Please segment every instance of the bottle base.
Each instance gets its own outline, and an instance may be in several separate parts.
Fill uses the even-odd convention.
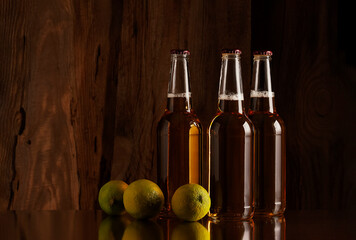
[[[267,217],[280,217],[284,215],[284,212],[277,213],[263,212],[256,212],[254,215],[254,217],[258,218],[262,217],[260,218]]]
[[[211,222],[228,221],[243,221],[250,220],[253,218],[254,214],[246,215],[238,213],[208,213],[209,220],[213,221]]]
[[[257,218],[258,216],[261,217],[268,217],[281,216],[283,215],[285,211],[285,207],[281,208],[275,209],[272,210],[260,209],[255,209],[255,212],[254,214]]]

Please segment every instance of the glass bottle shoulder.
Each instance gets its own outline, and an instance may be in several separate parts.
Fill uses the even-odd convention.
[[[192,110],[189,112],[182,112],[184,111],[178,112],[173,112],[166,110],[165,111],[158,124],[158,128],[163,127],[169,125],[170,127],[181,126],[193,127],[194,126],[200,129],[201,129],[201,125],[200,121],[194,111]]]
[[[285,125],[283,120],[277,113],[261,112],[256,112],[250,111],[248,115],[249,119],[250,118],[254,125],[257,131],[262,130],[268,130],[268,129],[275,134],[284,134],[285,132]]]
[[[227,131],[236,131],[240,132],[242,131],[246,133],[244,134],[253,134],[254,130],[254,127],[252,121],[244,114],[235,113],[227,112],[218,112],[211,122],[209,129],[210,132]]]

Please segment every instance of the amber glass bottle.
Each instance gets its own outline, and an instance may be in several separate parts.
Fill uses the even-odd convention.
[[[254,210],[253,187],[254,153],[254,130],[252,122],[245,114],[243,102],[244,101],[241,72],[240,54],[240,50],[223,50],[219,90],[217,113],[210,125],[209,134],[210,189],[211,205],[209,216],[214,219],[248,219],[252,217]]]
[[[286,156],[285,127],[283,121],[276,111],[275,102],[275,94],[272,90],[270,65],[272,53],[271,51],[254,52],[253,68],[252,87],[250,95],[251,99],[250,108],[248,114],[255,127],[256,144],[255,157],[256,176],[255,183],[255,215],[279,215],[284,213],[286,206]]]
[[[170,79],[168,87],[167,106],[157,128],[158,144],[157,174],[158,184],[164,193],[165,199],[165,204],[161,216],[165,217],[173,216],[170,205],[172,196],[177,188],[188,183],[194,183],[201,184],[202,133],[202,128],[199,120],[192,107],[188,62],[188,58],[190,54],[188,50],[171,50],[171,66]]]

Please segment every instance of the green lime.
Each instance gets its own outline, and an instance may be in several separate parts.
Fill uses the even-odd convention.
[[[172,208],[177,217],[184,220],[189,221],[196,221],[201,219],[207,214],[209,210],[211,205],[211,201],[208,193],[203,187],[198,184],[187,184],[178,188],[175,192],[172,198]]]
[[[127,212],[133,217],[137,219],[144,219],[151,218],[157,215],[161,210],[163,206],[164,202],[164,196],[161,190],[158,185],[151,181],[146,179],[142,179],[135,181],[130,184],[125,191],[123,199],[124,205]]]
[[[125,190],[128,186],[125,182],[118,180],[113,180],[108,182],[102,186],[99,192],[98,200],[100,206],[104,212],[110,215],[118,215],[122,214],[125,210],[123,203],[123,195]]]

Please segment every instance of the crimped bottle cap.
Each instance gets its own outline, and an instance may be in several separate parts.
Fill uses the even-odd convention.
[[[173,49],[169,52],[172,54],[184,55],[188,55],[189,57],[190,53],[189,50],[185,49]]]
[[[262,51],[254,51],[253,54],[254,55],[268,56],[272,56],[273,55],[272,51],[268,51],[264,50]]]
[[[237,49],[222,49],[222,54],[240,54],[238,55],[242,54],[241,50]]]

